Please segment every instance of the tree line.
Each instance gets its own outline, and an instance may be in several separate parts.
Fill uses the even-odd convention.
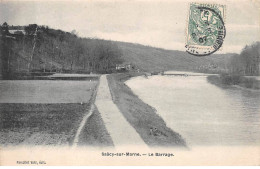
[[[260,42],[256,42],[251,45],[247,46],[246,45],[240,54],[237,54],[231,57],[228,63],[228,67],[229,73],[233,74],[242,75],[247,75],[251,76],[252,75],[260,75]]]
[[[111,41],[96,39],[78,37],[75,31],[69,32],[64,32],[66,31],[52,29],[47,26],[42,26],[35,24],[31,24],[27,26],[12,26],[11,29],[18,28],[23,30],[17,30],[14,32],[10,33],[9,27],[7,23],[5,23],[0,27],[1,31],[1,37],[0,42],[1,46],[2,70],[7,74],[18,72],[32,72],[36,71],[47,72],[77,72],[88,73],[92,72],[101,73],[107,73],[111,72],[115,69],[116,65],[122,63],[122,53],[116,44]]]

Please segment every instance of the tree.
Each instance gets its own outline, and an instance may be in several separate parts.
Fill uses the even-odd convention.
[[[245,75],[258,75],[260,74],[259,69],[260,71],[259,65],[260,67],[260,58],[259,60],[260,54],[260,42],[256,42],[249,46],[245,46],[245,47],[239,55],[234,55],[230,60],[230,72],[233,73]]]

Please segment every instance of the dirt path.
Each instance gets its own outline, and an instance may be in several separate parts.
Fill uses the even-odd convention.
[[[148,147],[144,142],[137,132],[135,130],[126,120],[120,112],[118,108],[114,103],[111,96],[106,75],[102,75],[100,78],[100,83],[97,94],[95,103],[99,111],[107,129],[112,139],[115,146],[116,147],[125,145],[140,146],[145,147],[143,148],[148,148]]]
[[[81,122],[79,127],[78,129],[72,145],[72,148],[76,148],[76,147],[79,142],[79,136],[81,132],[85,125],[85,124],[89,118],[93,113],[94,109],[94,105],[92,104],[90,109],[83,118],[82,122]]]

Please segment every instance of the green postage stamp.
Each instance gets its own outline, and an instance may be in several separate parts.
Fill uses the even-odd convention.
[[[186,51],[191,54],[197,56],[204,56],[209,55],[215,52],[222,46],[226,33],[224,21],[225,17],[225,6],[217,4],[191,3],[190,5],[188,22],[188,26],[186,38]]]

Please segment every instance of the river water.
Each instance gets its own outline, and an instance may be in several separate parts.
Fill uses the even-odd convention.
[[[189,146],[220,145],[246,145],[259,145],[260,141],[260,92],[255,90],[242,89],[237,87],[221,88],[209,83],[206,75],[193,76],[194,74],[186,72],[187,74],[192,76],[161,76],[161,75],[145,77],[136,77],[129,80],[126,83],[139,98],[156,109],[158,114],[163,118],[167,125],[169,127],[183,136]]]

